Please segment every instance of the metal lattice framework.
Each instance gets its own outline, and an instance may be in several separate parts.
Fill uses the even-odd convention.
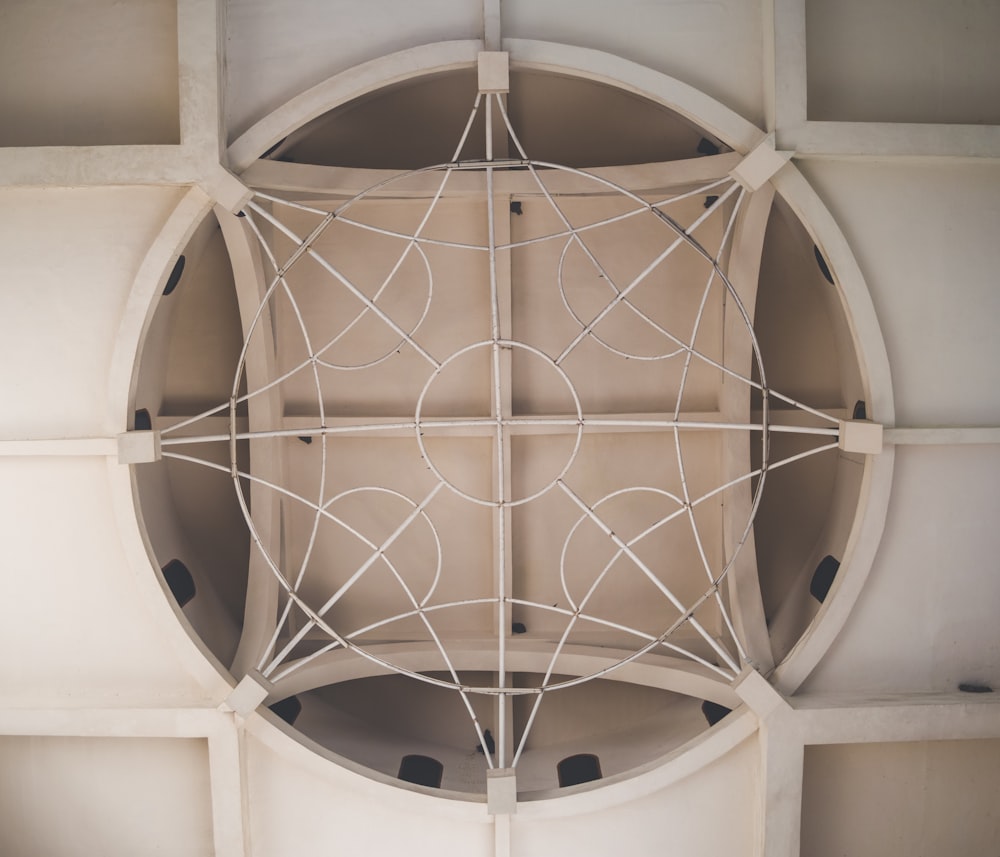
[[[164,457],[192,462],[229,473],[256,549],[284,594],[271,636],[256,666],[265,677],[279,682],[332,650],[350,651],[384,669],[459,693],[481,743],[485,733],[471,701],[474,693],[498,697],[535,696],[517,746],[508,746],[507,705],[500,704],[497,752],[485,754],[490,767],[516,766],[545,694],[600,677],[649,653],[664,652],[688,659],[724,681],[735,679],[747,657],[722,586],[749,536],[769,471],[837,447],[838,419],[770,389],[750,315],[726,271],[735,225],[749,193],[728,175],[651,200],[599,175],[527,156],[499,94],[479,93],[450,161],[389,178],[331,209],[258,191],[244,213],[269,273],[241,353],[229,402],[163,430]],[[504,258],[532,244],[562,242],[551,285],[576,327],[576,334],[555,353],[513,336],[504,326],[498,271]],[[679,362],[680,380],[672,411],[653,416],[589,413],[569,359],[587,342],[622,360]],[[514,596],[510,586],[509,530],[511,510],[555,492],[579,512],[563,539],[559,567],[545,571],[558,577],[568,607]],[[677,485],[634,484],[592,500],[574,480],[586,431],[654,431],[673,444],[680,479]],[[420,336],[436,295],[434,253],[482,254],[489,270],[489,338],[475,338],[445,356],[437,353]],[[328,420],[322,372],[363,374],[405,350],[420,357],[427,371],[411,420]],[[449,573],[433,506],[443,491],[489,510],[494,517],[495,590],[452,602],[435,597],[443,576]],[[390,433],[413,433],[415,466],[431,469],[434,487],[418,498],[380,484],[333,490],[340,435],[376,437]],[[459,674],[438,616],[475,605],[487,605],[495,615],[495,684],[475,685]],[[687,432],[742,433],[760,448],[760,463],[707,490],[693,491],[682,440]],[[295,437],[320,439],[316,491],[309,496],[240,465],[240,443]],[[564,623],[540,682],[515,686],[507,656],[511,610],[521,607],[542,611]],[[317,241],[334,224],[398,241],[399,253],[376,290],[362,288]],[[760,395],[761,420],[687,419],[682,404],[694,366],[706,367]],[[313,521],[301,559],[292,564],[262,538],[250,509],[246,485],[256,485],[307,511]],[[319,416],[315,426],[240,430],[239,408],[301,376],[311,376]],[[433,416],[426,404],[442,375],[479,352],[488,355],[490,414],[454,417]],[[267,316],[279,298],[292,310],[305,355],[264,383],[242,392],[253,337],[272,336]],[[496,176],[515,171],[529,174],[554,226],[521,241],[498,237]],[[485,242],[450,240],[427,229],[457,173],[473,174],[481,179],[487,217]],[[611,587],[623,566],[642,576],[663,601],[664,626],[655,633],[604,616],[592,609],[596,592]],[[645,308],[637,298],[674,254],[684,251],[698,258],[705,274],[696,281],[670,285],[694,293],[697,309],[685,329]],[[330,619],[333,610],[376,565],[387,570],[405,598],[407,610],[358,627],[344,627]],[[439,465],[427,439],[442,431],[491,439],[492,492],[486,493],[460,483]],[[523,431],[541,431],[565,437],[570,452],[551,477],[517,496],[510,478],[511,437]],[[309,258],[332,288],[357,302],[335,335],[318,340],[289,275]],[[364,546],[366,560],[338,573],[336,589],[319,603],[303,593],[319,535],[325,527],[343,531]],[[560,655],[581,626],[609,629],[633,641],[631,654],[590,674],[557,678]],[[696,549],[705,590],[695,600],[683,601],[673,589],[670,558],[644,556],[641,543],[660,531],[687,527]],[[752,486],[749,513],[734,548],[716,562],[700,529],[697,512],[738,486]],[[612,271],[593,240],[603,229],[641,223],[660,234],[661,248],[624,282]],[[751,346],[754,372],[735,367],[697,344],[711,296],[739,315]],[[511,409],[510,359],[532,364],[536,373],[548,373],[573,406],[567,414],[517,415]],[[406,231],[367,221],[361,205],[416,178],[437,182],[417,227]],[[416,619],[440,655],[440,676],[411,669],[366,645],[365,639]],[[559,174],[590,185],[593,193],[616,199],[616,212],[578,223],[549,188]],[[611,544],[611,555],[586,586],[573,583],[573,541],[589,527],[598,529]],[[336,348],[360,323],[374,320],[392,332],[394,346],[357,362],[334,358]],[[403,558],[390,554],[396,541],[420,527],[435,547],[429,584],[418,590]],[[406,510],[386,538],[373,538],[338,510],[347,501]],[[619,534],[606,518],[614,503],[634,500],[664,509],[633,533]],[[414,317],[403,323],[384,307],[383,296],[398,286],[405,268],[411,286],[425,290]],[[645,334],[654,333],[663,345],[651,353],[604,334],[604,320],[624,315]],[[780,461],[770,459],[769,440],[772,431],[818,435],[820,445]],[[581,264],[602,282],[603,310],[588,314],[579,308],[574,275]],[[774,424],[768,408],[773,399],[809,413],[823,424],[815,426]],[[200,443],[229,444],[229,467],[177,451],[175,447]],[[229,412],[229,432],[222,434],[171,434],[204,418]],[[479,115],[485,123],[485,158],[461,159]],[[517,156],[494,157],[494,123],[498,116]],[[679,202],[707,196],[703,212],[686,224],[677,213]],[[312,217],[316,225],[305,235],[288,223],[291,215]],[[713,632],[698,615],[711,606],[720,626]],[[713,217],[720,226],[711,242],[701,234]],[[696,646],[678,632],[693,630]]]

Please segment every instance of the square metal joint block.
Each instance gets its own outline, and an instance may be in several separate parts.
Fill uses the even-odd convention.
[[[774,135],[770,134],[762,141],[730,172],[730,176],[738,182],[747,190],[752,192],[758,190],[788,163],[792,153],[774,149]]]
[[[505,93],[509,91],[509,53],[500,51],[491,51],[478,53],[478,87],[480,92],[489,93]]]
[[[737,679],[734,685],[734,689],[739,697],[761,720],[765,720],[775,712],[789,708],[787,701],[782,696],[761,674],[751,667],[746,667]]]
[[[883,438],[883,428],[881,424],[876,423],[865,420],[840,421],[840,430],[838,444],[841,450],[851,453],[878,454],[882,452]]]
[[[249,671],[232,691],[220,707],[233,711],[243,717],[247,717],[251,713],[267,698],[273,687],[271,683],[259,673],[255,671]]]
[[[517,791],[515,770],[511,768],[495,768],[487,771],[487,806],[489,815],[509,815],[516,814],[517,798]]]
[[[253,196],[253,192],[238,178],[220,165],[214,165],[201,182],[202,189],[216,201],[217,205],[233,214],[238,214],[245,206]]]
[[[146,431],[130,431],[118,435],[118,463],[123,464],[134,464],[155,462],[161,459],[160,431],[154,430]]]

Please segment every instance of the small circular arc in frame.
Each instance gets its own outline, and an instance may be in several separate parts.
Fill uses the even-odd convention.
[[[499,339],[479,341],[466,346],[453,353],[433,371],[421,392],[417,402],[415,416],[415,433],[421,456],[437,478],[458,496],[477,504],[492,507],[512,507],[527,503],[543,495],[558,483],[566,474],[575,461],[581,445],[583,432],[583,414],[581,402],[573,384],[566,372],[550,357],[539,349],[526,343],[514,340]],[[424,437],[424,429],[433,429],[435,424],[422,415],[427,393],[445,368],[457,360],[475,350],[484,348],[499,349],[521,349],[541,359],[560,376],[571,396],[575,413],[572,421],[575,427],[573,447],[562,469],[541,488],[523,497],[507,499],[502,497],[487,499],[464,490],[446,477],[434,462],[427,448]],[[515,417],[506,420],[496,417],[469,421],[489,425],[496,425],[503,431],[505,426],[518,424],[519,420]]]
[[[434,571],[426,593],[419,600],[405,583],[404,578],[389,557],[380,550],[380,546],[338,517],[334,521],[373,551],[379,551],[379,557],[404,587],[417,608],[424,608],[433,595],[441,578],[443,562],[443,554],[439,535],[437,529],[425,510],[419,508],[419,517],[423,520],[430,532],[434,543],[436,557]],[[327,511],[335,504],[350,497],[361,495],[367,493],[384,495],[398,498],[414,510],[418,510],[418,503],[403,493],[390,488],[379,486],[362,486],[343,491],[324,503],[321,508]]]
[[[648,493],[666,498],[677,505],[677,509],[670,514],[657,520],[633,538],[625,540],[625,544],[630,548],[643,538],[685,513],[686,508],[682,499],[665,490],[647,486],[635,486],[617,490],[606,495],[592,505],[591,510],[595,515],[600,507],[616,498],[636,493]],[[578,603],[571,592],[566,573],[567,554],[574,536],[582,524],[591,518],[588,514],[582,514],[567,533],[560,556],[559,571],[562,589],[573,611],[582,611],[589,596],[609,573],[615,561],[624,553],[623,549],[619,549],[598,576],[587,595]]]
[[[426,298],[418,318],[406,331],[406,338],[402,338],[382,355],[367,361],[358,363],[348,363],[336,362],[322,358],[323,353],[332,348],[372,311],[370,307],[366,306],[346,324],[344,328],[324,345],[313,357],[318,365],[335,370],[350,371],[372,368],[384,362],[400,351],[406,344],[408,338],[412,338],[423,323],[429,312],[433,297],[433,272],[425,252],[418,242],[411,241],[401,255],[397,268],[392,271],[370,299],[372,304],[376,304],[388,287],[411,248],[418,254],[423,263],[427,279]]]
[[[325,220],[304,239],[296,235],[286,226],[280,227],[282,232],[299,242],[285,266],[279,266],[271,251],[267,252],[276,271],[261,302],[261,306],[245,337],[247,343],[257,328],[263,307],[275,298],[277,286],[282,284],[293,302],[293,290],[287,279],[288,272],[302,256],[308,255],[323,268],[326,276],[339,283],[365,304],[343,328],[318,349],[309,348],[309,359],[296,368],[301,369],[313,363],[332,369],[348,371],[371,368],[380,364],[399,351],[421,326],[428,315],[433,298],[433,271],[429,260],[417,236],[377,229],[371,229],[376,234],[405,242],[405,246],[399,254],[393,266],[373,295],[368,296],[347,276],[335,267],[313,246],[321,235],[333,224],[365,228],[365,224],[339,216],[353,204],[363,199],[391,180],[386,180],[361,192],[332,212],[285,200],[259,191],[255,193],[255,199],[323,216]],[[334,346],[368,315],[374,312],[385,320],[376,304],[400,273],[412,249],[419,256],[426,278],[426,297],[415,321],[406,329],[396,326],[401,338],[378,357],[354,363],[346,363],[325,359],[321,356]],[[252,206],[272,223],[278,224],[277,215],[264,213],[258,206]],[[258,240],[267,250],[267,244],[257,227],[250,221]],[[237,379],[242,371],[245,358],[241,358],[235,374]]]

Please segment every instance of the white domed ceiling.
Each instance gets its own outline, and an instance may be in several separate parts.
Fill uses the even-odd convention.
[[[864,383],[837,278],[804,226],[769,184],[754,190],[734,172],[742,157],[676,113],[603,85],[533,72],[513,73],[509,93],[478,90],[465,72],[422,79],[338,108],[289,135],[244,174],[256,193],[239,218],[221,211],[196,230],[154,315],[142,356],[136,404],[140,423],[161,432],[164,459],[136,470],[144,521],[164,576],[193,629],[234,677],[255,676],[276,713],[319,749],[415,784],[464,793],[484,792],[487,769],[515,768],[523,796],[627,772],[683,745],[739,703],[731,685],[747,663],[767,673],[790,654],[835,587],[861,493],[864,455],[843,449],[843,423],[866,418]]]

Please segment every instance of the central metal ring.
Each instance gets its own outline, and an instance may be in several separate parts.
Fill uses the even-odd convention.
[[[525,343],[513,340],[485,340],[462,348],[445,360],[430,376],[421,393],[416,406],[415,419],[416,437],[422,457],[435,476],[455,493],[471,502],[490,507],[511,507],[527,503],[546,493],[566,475],[575,460],[581,444],[583,429],[583,415],[581,403],[574,386],[565,371],[550,357],[540,350]],[[427,393],[446,367],[473,351],[485,348],[494,349],[493,360],[499,359],[498,350],[503,349],[520,349],[541,359],[558,374],[570,392],[575,410],[575,427],[573,448],[562,469],[539,490],[519,498],[509,498],[501,496],[481,497],[461,488],[443,474],[432,458],[425,444],[424,431],[433,431],[436,422],[429,420],[422,414]],[[529,417],[504,417],[500,413],[489,417],[442,421],[446,424],[460,423],[466,425],[496,426],[497,440],[502,441],[502,435],[518,424],[530,424],[548,421],[533,419]]]

